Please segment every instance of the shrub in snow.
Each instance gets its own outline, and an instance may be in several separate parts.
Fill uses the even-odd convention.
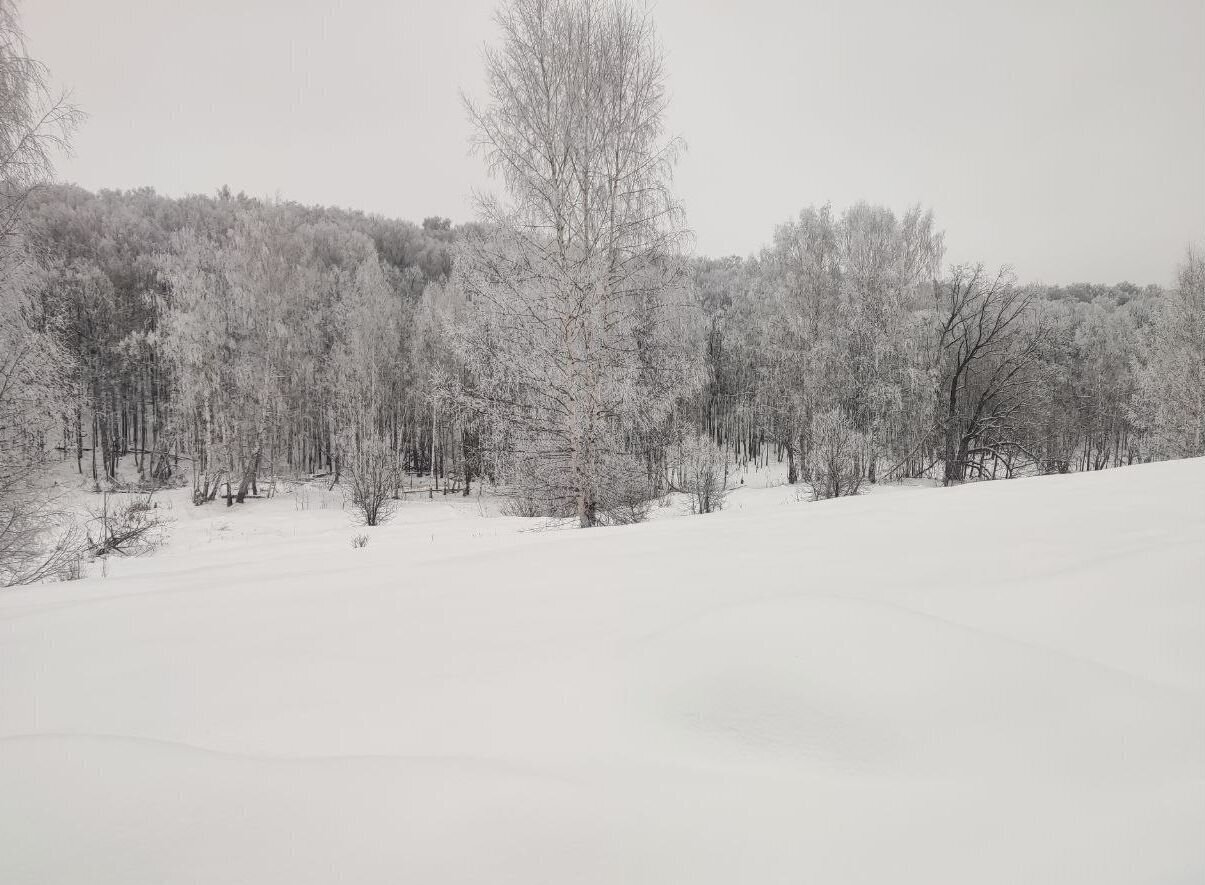
[[[590,525],[623,525],[639,523],[646,520],[656,499],[638,464],[630,472],[613,474],[608,482],[595,492],[589,509],[588,520]],[[508,515],[529,518],[542,517],[556,519],[577,518],[573,496],[562,487],[550,484],[546,485],[525,483],[518,488],[512,488],[502,511]]]
[[[705,434],[695,434],[684,440],[680,447],[676,470],[678,488],[690,496],[692,513],[703,514],[722,509],[726,497],[729,465],[726,453]]]
[[[506,494],[509,500],[504,512],[517,516],[561,519],[576,518],[584,525],[593,526],[629,524],[644,521],[651,509],[656,498],[646,463],[625,451],[618,434],[607,434],[608,446],[596,452],[588,469],[588,492],[583,494],[583,477],[575,468],[575,459],[571,452],[560,449],[556,442],[527,436],[519,446],[526,455],[511,459],[506,468]]]
[[[294,492],[294,497],[295,509],[299,511],[306,511],[310,508],[311,498],[310,488],[304,484],[296,488]]]
[[[58,491],[41,466],[45,455],[43,439],[50,429],[50,423],[39,423],[32,400],[43,395],[36,387],[23,388],[22,374],[13,367],[17,360],[5,353],[5,345],[12,339],[0,304],[0,588],[69,577],[82,551],[82,538],[79,530],[60,505]],[[27,351],[33,346],[26,342],[21,347]]]
[[[865,439],[842,409],[834,408],[815,416],[811,424],[811,438],[805,461],[805,478],[811,489],[814,500],[825,499],[858,494],[862,479],[862,454],[865,448]]]
[[[369,541],[369,536],[366,534],[357,534],[352,538],[351,543],[352,547],[357,549],[366,547]]]
[[[94,556],[103,556],[113,553],[124,555],[140,555],[151,552],[161,546],[164,540],[164,530],[167,520],[158,515],[158,508],[151,495],[131,496],[123,501],[114,501],[109,494],[104,493],[101,508],[90,510],[91,517],[87,529],[88,546]]]
[[[83,576],[83,558],[79,555],[73,555],[65,559],[62,567],[59,571],[57,576],[60,581],[69,581],[80,580]]]
[[[51,509],[43,501],[9,500],[0,503],[0,588],[37,583],[45,581],[68,580],[79,577],[81,553],[84,547],[78,527],[63,514]]]
[[[503,506],[502,511],[505,515],[526,518],[534,518],[546,515],[545,509],[540,502],[529,496],[515,495],[509,498]]]
[[[605,525],[626,525],[639,523],[646,520],[655,501],[653,490],[641,465],[633,463],[612,477],[611,481],[597,492],[595,523]]]
[[[368,526],[376,526],[388,520],[398,505],[396,494],[402,479],[401,461],[388,440],[371,430],[361,427],[358,431],[350,430],[343,432],[340,437],[341,468],[345,499],[359,520]]]

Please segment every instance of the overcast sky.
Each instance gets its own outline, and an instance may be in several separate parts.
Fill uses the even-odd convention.
[[[921,0],[659,0],[653,7],[667,55],[674,104],[669,125],[689,143],[676,179],[702,254],[749,254],[768,241],[774,226],[810,204],[876,201],[900,210],[918,201],[932,208],[947,236],[948,260],[1008,263],[1026,280],[1171,282],[1176,264],[1190,243],[1205,244],[1205,0],[1050,0],[1046,2]],[[256,195],[351,207],[416,220],[435,214],[468,220],[473,188],[489,184],[478,161],[467,154],[468,131],[457,92],[481,87],[480,46],[492,37],[492,0],[23,0],[30,49],[91,115],[60,175],[91,189],[150,185],[169,195],[213,191],[222,184]]]

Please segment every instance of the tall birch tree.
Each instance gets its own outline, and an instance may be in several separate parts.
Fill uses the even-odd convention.
[[[49,488],[42,475],[48,433],[60,418],[66,404],[70,357],[61,344],[54,312],[34,298],[36,266],[29,256],[24,228],[26,203],[31,192],[53,176],[55,153],[67,149],[70,136],[81,119],[77,109],[51,88],[46,67],[28,55],[16,5],[8,0],[0,0],[0,586],[28,583],[59,575],[71,554],[69,536],[62,534],[55,540],[57,516],[48,500]]]
[[[458,342],[475,382],[469,388],[491,428],[495,450],[505,450],[506,475],[521,496],[539,500],[549,512],[575,516],[583,528],[607,521],[608,510],[627,499],[641,441],[669,419],[677,399],[699,385],[698,355],[688,356],[681,329],[690,280],[681,254],[686,236],[682,211],[671,191],[671,176],[682,143],[664,133],[668,98],[663,58],[649,13],[623,0],[511,0],[496,13],[502,41],[484,52],[488,102],[465,101],[479,151],[506,188],[507,200],[481,199],[484,232],[464,238],[454,274],[475,309]]]

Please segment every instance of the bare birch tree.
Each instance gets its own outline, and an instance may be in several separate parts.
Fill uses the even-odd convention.
[[[50,499],[53,494],[42,476],[47,435],[66,407],[68,358],[55,333],[55,318],[32,298],[35,267],[29,256],[22,226],[26,200],[33,189],[52,177],[55,154],[65,149],[81,115],[64,95],[52,92],[46,67],[28,56],[15,3],[0,0],[0,586],[34,582],[58,575],[72,554],[69,534],[55,534],[60,522]]]
[[[388,401],[395,393],[389,386],[396,373],[400,337],[396,301],[386,284],[375,253],[363,261],[351,276],[341,307],[337,341],[332,352],[338,414],[334,423],[339,429],[336,436],[339,469],[346,497],[358,517],[366,526],[376,526],[388,520],[397,505],[397,496],[402,477],[401,461],[396,447],[389,438],[385,421]]]
[[[521,496],[537,497],[551,513],[575,516],[582,527],[604,523],[610,495],[639,465],[632,448],[639,436],[667,419],[677,399],[700,382],[697,358],[689,356],[679,327],[687,302],[688,273],[680,254],[686,237],[681,210],[670,190],[672,169],[682,145],[663,131],[668,97],[662,58],[649,13],[623,0],[513,0],[498,10],[501,44],[484,52],[489,98],[484,106],[465,100],[479,150],[506,187],[507,202],[480,201],[487,232],[466,237],[457,255],[456,278],[474,307],[474,316],[461,330],[459,344],[475,382],[470,388],[493,431],[492,444],[506,452],[507,475]]]

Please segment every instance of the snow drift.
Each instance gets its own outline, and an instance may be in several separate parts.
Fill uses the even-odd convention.
[[[793,503],[778,490],[741,489],[723,513],[599,531],[522,531],[530,524],[427,502],[412,505],[355,551],[345,514],[272,510],[272,501],[235,511],[177,509],[181,521],[169,549],[95,580],[0,593],[0,883],[29,883],[693,883],[1190,883],[1205,877],[1205,459],[1077,475],[875,495],[815,504]]]

